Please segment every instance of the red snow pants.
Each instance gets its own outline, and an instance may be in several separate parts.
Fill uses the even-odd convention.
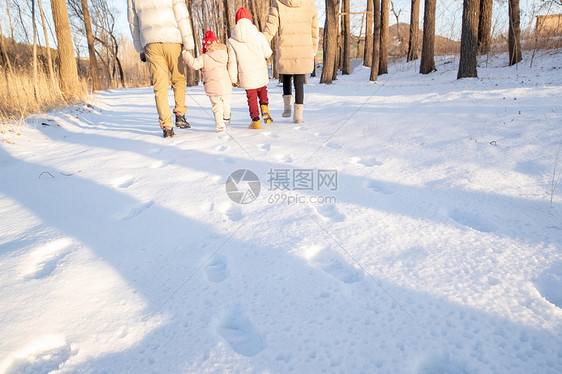
[[[263,85],[263,87],[255,89],[246,90],[248,104],[249,108],[250,116],[252,120],[260,120],[260,105],[268,105],[267,87]],[[259,100],[259,105],[257,104]]]

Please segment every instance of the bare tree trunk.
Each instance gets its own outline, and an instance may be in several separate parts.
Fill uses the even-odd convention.
[[[196,58],[200,55],[201,42],[200,41],[200,28],[198,20],[194,18],[194,13],[190,13],[190,19],[192,22],[193,33],[194,43],[194,48],[193,53]],[[201,82],[201,73],[199,69],[197,72],[196,70],[196,78],[197,82]],[[217,30],[220,30],[219,25],[217,25]],[[192,2],[194,0],[190,0],[192,4]]]
[[[263,29],[262,22],[262,18],[260,13],[259,8],[256,2],[256,0],[248,0],[249,2],[250,10],[253,16],[254,20],[254,24],[257,26],[258,30],[262,30]]]
[[[113,85],[113,77],[111,72],[110,53],[108,47],[106,47],[106,63],[105,61],[107,72],[107,84],[108,88],[112,87]]]
[[[372,63],[373,41],[373,18],[372,14],[373,10],[373,0],[367,0],[366,28],[365,35],[364,58],[363,66],[370,67]]]
[[[488,53],[490,48],[491,36],[492,16],[493,0],[480,0],[480,12],[478,30],[478,43],[479,53],[484,55]]]
[[[277,47],[278,37],[277,35],[272,39],[271,46],[273,53],[271,58],[272,66],[272,77],[275,79],[279,79],[279,74],[277,68]]]
[[[336,0],[325,0],[325,7],[326,8],[325,15],[324,40],[324,63],[320,83],[331,84],[333,80],[333,75],[337,46],[337,15]]]
[[[458,71],[457,79],[472,77],[477,77],[477,63],[479,16],[480,4],[480,0],[464,0],[463,5],[462,31],[461,36],[461,44],[459,70]]]
[[[509,0],[509,34],[508,38],[509,56],[509,65],[511,66],[521,61],[522,59],[522,55],[520,43],[520,13],[519,0]]]
[[[10,7],[9,0],[6,0],[6,6],[7,14],[9,22],[11,34],[11,39],[14,40],[14,27],[12,23],[12,20],[10,12]]]
[[[20,6],[16,1],[14,4],[18,11],[18,15],[20,20],[21,25],[25,25],[22,14],[22,11]],[[27,29],[25,26],[21,29],[23,29],[25,37],[26,42],[28,45],[32,43],[31,42],[27,31]]]
[[[350,0],[342,0],[342,12],[345,13],[342,18],[343,30],[343,43],[342,74],[347,75],[351,74],[351,55],[350,57],[351,49],[351,42],[350,19]]]
[[[118,56],[119,54],[119,44],[116,39],[113,33],[114,32],[112,32],[108,34],[111,36],[113,45],[113,54],[114,64],[119,72],[120,80],[121,87],[125,87],[125,83],[124,74],[123,70],[122,65]]]
[[[341,0],[336,0],[336,26],[337,44],[337,48],[335,62],[333,71],[332,80],[337,80],[337,73],[338,69],[341,69],[342,57],[342,39],[341,30],[340,19],[339,15],[341,7]]]
[[[42,0],[37,0],[37,3],[39,8],[42,21],[43,30],[46,46],[46,53],[47,55],[49,75],[52,86],[55,87],[55,79],[53,66],[50,48],[47,30],[45,17],[42,6],[41,1]]]
[[[199,4],[201,4],[201,19],[202,25],[205,30],[209,29],[208,19],[207,12],[207,6],[205,1],[203,1]],[[224,42],[226,43],[226,39],[228,39],[228,37],[230,30],[225,30],[225,38]]]
[[[399,18],[401,11],[400,9],[397,13],[394,7],[394,3],[392,1],[390,2],[391,6],[391,10],[394,15],[396,19],[397,31],[397,36],[399,43],[399,49],[401,55],[403,52],[403,39],[400,25]]]
[[[374,26],[373,35],[373,48],[371,68],[370,77],[370,81],[377,81],[378,77],[380,58],[380,51],[381,29],[381,15],[380,0],[374,0],[373,15]]]
[[[379,69],[379,75],[388,74],[388,59],[389,37],[389,0],[381,0],[381,41]]]
[[[230,9],[228,0],[223,0],[224,6],[224,14],[225,34],[225,42],[230,37],[230,33],[232,28],[231,23]]]
[[[206,30],[213,30],[215,29],[214,25],[219,25],[219,21],[222,19],[222,15],[220,12],[220,8],[218,3],[216,2],[211,2],[212,6],[210,9],[211,9],[211,24],[205,31],[204,29],[203,35]],[[224,38],[226,44],[226,34]]]
[[[198,84],[196,71],[188,66],[186,64],[186,85],[189,87],[197,86]],[[186,0],[186,5],[189,13],[191,28],[192,26],[192,33],[195,40],[195,35],[199,32],[194,28],[193,17],[193,11],[192,0]],[[194,49],[197,50],[197,45],[195,45]]]
[[[8,69],[4,69],[6,74],[8,70],[13,74],[14,73],[13,68],[10,61],[5,44],[5,43],[1,27],[1,22],[0,25],[0,40],[1,44],[0,44],[2,51],[4,62],[7,65]]]
[[[424,25],[422,49],[422,54],[420,66],[420,74],[427,74],[436,71],[434,56],[435,32],[435,22],[436,4],[436,0],[425,0],[424,19]]]
[[[407,61],[413,61],[418,59],[418,44],[419,22],[419,16],[420,0],[411,0],[411,13],[410,18],[409,41],[408,52],[407,57]]]
[[[15,43],[14,30],[14,26],[12,20],[10,9],[10,5],[9,0],[6,0],[6,6],[7,14],[9,22],[11,39],[12,40],[12,44]],[[18,48],[14,48],[12,52],[13,52],[14,66],[18,66]],[[7,55],[7,50],[6,53]]]
[[[38,78],[37,55],[37,29],[35,19],[35,2],[36,1],[32,0],[32,10],[33,44],[33,75],[34,95],[36,100],[40,99],[39,98],[38,85]]]
[[[88,5],[87,0],[81,0],[82,10],[83,15],[87,41],[89,54],[90,71],[90,75],[92,80],[92,85],[93,91],[101,90],[101,86],[99,81],[97,61],[96,59],[95,52],[94,41],[91,24],[89,8]]]
[[[66,4],[64,0],[51,0],[51,5],[58,44],[58,52],[60,64],[60,79],[61,91],[67,100],[77,100],[80,96],[80,86],[77,71],[77,66],[72,39],[71,34]]]
[[[248,4],[247,5],[248,11],[249,9],[251,16],[252,14],[252,18],[254,25],[259,29],[257,30],[261,30],[261,29],[258,25],[257,12],[256,14],[255,4],[254,0],[246,0]]]

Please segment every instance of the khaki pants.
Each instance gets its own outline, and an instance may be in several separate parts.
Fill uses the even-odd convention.
[[[230,100],[230,95],[225,96],[209,96],[212,106],[212,110],[215,119],[215,123],[218,128],[221,123],[224,127],[224,119],[230,119],[231,115]]]
[[[170,75],[171,77],[171,82],[174,93],[175,105],[174,111],[184,115],[187,110],[185,103],[186,89],[185,66],[181,56],[181,44],[173,43],[151,43],[145,46],[145,53],[149,66],[152,82],[154,89],[156,105],[159,117],[160,127],[173,128],[172,115],[168,100],[168,89],[170,85]]]

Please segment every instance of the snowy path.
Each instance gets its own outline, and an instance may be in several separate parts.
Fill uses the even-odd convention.
[[[305,123],[296,125],[281,117],[281,88],[270,82],[270,106],[275,122],[261,131],[250,131],[244,93],[238,89],[233,96],[233,119],[228,134],[216,134],[202,86],[188,89],[190,130],[179,130],[173,139],[160,138],[151,88],[103,91],[90,104],[30,119],[0,146],[0,373],[153,373],[558,373],[562,371],[562,192],[557,184],[550,207],[552,175],[562,134],[562,53],[550,53],[535,60],[536,67],[500,68],[504,60],[492,60],[487,68],[479,68],[480,79],[456,81],[455,61],[439,59],[437,72],[427,76],[417,74],[415,64],[397,64],[376,84],[367,83],[368,70],[360,66],[331,86],[320,85],[314,78],[306,88]],[[256,200],[239,206],[224,191],[230,173],[245,168],[258,175],[262,188]],[[251,182],[237,181],[237,186],[248,189]]]

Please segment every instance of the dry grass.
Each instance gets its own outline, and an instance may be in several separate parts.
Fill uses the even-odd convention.
[[[37,93],[34,87],[33,73],[27,69],[20,68],[12,72],[6,69],[0,74],[0,122],[4,123],[24,118],[32,114],[45,112],[86,100],[89,95],[88,84],[85,80],[81,80],[81,91],[80,96],[68,99],[63,97],[58,87],[58,77],[52,82],[49,78],[41,69],[39,69],[37,81]]]
[[[7,133],[17,133],[16,124],[32,114],[42,113],[69,106],[87,100],[91,93],[91,83],[88,78],[88,66],[87,61],[78,60],[80,75],[80,93],[78,97],[68,98],[63,97],[59,88],[59,79],[57,75],[52,81],[46,72],[45,64],[40,63],[38,67],[37,92],[34,87],[33,72],[30,65],[29,46],[22,46],[11,43],[12,52],[17,50],[18,67],[11,71],[4,65],[0,71],[0,131],[3,131],[4,141]],[[125,77],[125,86],[130,87],[149,86],[151,82],[147,64],[141,62],[130,40],[124,38],[120,42],[120,55]],[[98,63],[102,89],[121,87],[119,79],[114,78],[108,79],[108,70],[107,61],[102,59]]]

